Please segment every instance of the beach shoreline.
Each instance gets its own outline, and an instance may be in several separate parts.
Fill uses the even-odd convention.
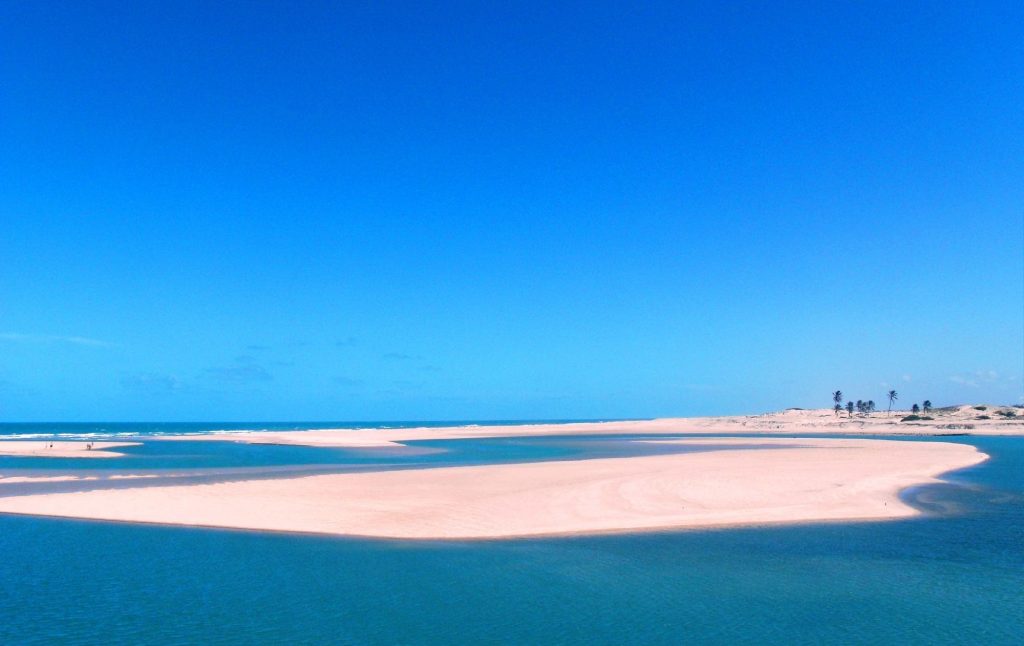
[[[905,411],[882,412],[850,417],[845,413],[838,415],[827,409],[794,409],[757,415],[674,418],[589,422],[574,422],[502,425],[425,426],[402,428],[330,428],[280,431],[238,430],[192,435],[169,435],[152,438],[161,441],[228,441],[258,444],[298,445],[337,448],[377,448],[398,447],[410,441],[588,435],[717,435],[748,434],[758,436],[783,436],[787,435],[949,437],[977,435],[1024,436],[1024,410],[1018,418],[977,419],[982,416],[975,406],[963,405],[933,413],[933,418],[905,422],[899,421],[909,414]],[[1000,410],[1014,411],[1012,407],[990,407]]]
[[[114,458],[121,457],[125,454],[109,449],[137,446],[139,442],[131,442],[43,441],[5,440],[0,437],[0,456],[13,457],[58,458],[81,458],[85,459],[96,458]]]

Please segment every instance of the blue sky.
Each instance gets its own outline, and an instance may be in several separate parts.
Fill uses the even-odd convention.
[[[643,3],[450,3],[60,3],[14,1],[0,11],[0,420],[322,420],[596,418],[754,412],[789,406],[828,406],[831,389],[879,402],[890,385],[909,402],[1021,401],[1024,341],[1024,4],[1007,3]]]

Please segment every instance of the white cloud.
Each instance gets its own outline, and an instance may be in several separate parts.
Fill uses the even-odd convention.
[[[0,333],[0,340],[5,341],[23,343],[65,343],[82,346],[103,347],[113,347],[115,344],[109,342],[91,338],[78,336],[60,335],[47,335],[12,333]]]
[[[983,385],[988,385],[995,384],[1000,381],[1000,374],[994,370],[977,370],[973,372],[953,375],[948,378],[951,382],[970,387],[979,387]],[[1003,379],[1002,381],[1009,382],[1013,382],[1015,378],[1011,376]]]
[[[271,381],[273,377],[270,372],[248,355],[237,356],[233,365],[212,367],[206,369],[205,374],[225,382],[244,383],[249,383]]]
[[[401,352],[387,352],[382,355],[382,359],[401,361],[419,360],[423,358],[418,355],[414,355]]]
[[[121,384],[126,388],[150,391],[173,391],[180,390],[183,386],[182,382],[174,375],[168,375],[153,373],[144,373],[124,376],[121,380]]]

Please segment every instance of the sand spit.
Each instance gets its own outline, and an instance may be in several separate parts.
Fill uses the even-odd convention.
[[[139,443],[125,442],[91,442],[93,448],[89,448],[90,442],[80,441],[44,441],[0,440],[0,456],[42,457],[59,458],[112,458],[121,457],[125,454],[108,450],[122,447],[135,446]]]
[[[121,521],[411,539],[477,539],[812,521],[901,518],[918,513],[899,499],[898,492],[907,486],[931,482],[942,473],[982,462],[987,457],[971,446],[944,442],[906,442],[866,439],[799,440],[765,439],[714,439],[715,444],[735,443],[745,448],[655,456],[321,475],[292,478],[29,495],[0,499],[0,512]],[[748,447],[752,442],[763,446],[788,445],[767,450]]]

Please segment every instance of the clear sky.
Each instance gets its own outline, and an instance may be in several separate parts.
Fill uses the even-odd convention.
[[[878,402],[892,385],[905,403],[1021,402],[1024,343],[1024,3],[1014,2],[557,3],[67,2],[12,0],[0,4],[0,420],[320,420],[597,418],[754,412],[789,406],[829,406],[831,390]]]

